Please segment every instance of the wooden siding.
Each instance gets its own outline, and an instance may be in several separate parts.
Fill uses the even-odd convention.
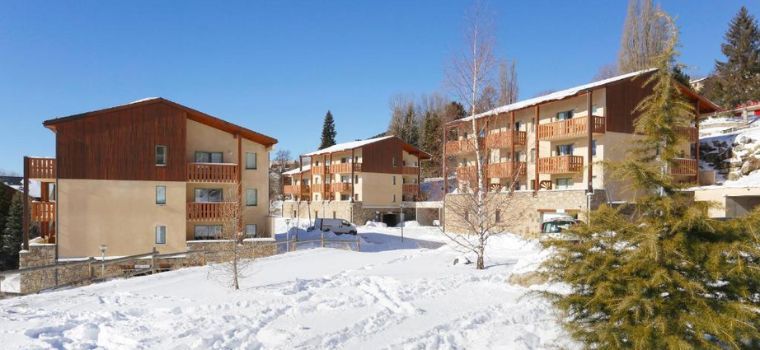
[[[402,152],[403,148],[403,141],[397,138],[391,138],[366,145],[362,147],[362,172],[401,174],[403,168],[402,164],[403,160]],[[396,160],[396,167],[393,166],[393,160],[394,156]]]
[[[644,84],[652,74],[648,73],[640,76],[633,80],[629,79],[610,85],[606,87],[606,130],[611,132],[634,133],[634,121],[641,114],[634,111],[641,101],[652,92],[651,83],[644,88]]]
[[[186,131],[186,112],[180,109],[166,104],[147,104],[131,108],[119,109],[91,118],[80,118],[58,123],[56,128],[57,165],[59,178],[70,179],[137,180],[170,181],[186,181],[185,145]],[[155,166],[155,145],[167,145],[167,166]]]

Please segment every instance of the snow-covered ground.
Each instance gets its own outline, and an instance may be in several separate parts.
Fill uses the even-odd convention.
[[[419,349],[466,348],[539,349],[557,347],[575,347],[558,324],[556,315],[549,302],[531,291],[550,286],[524,287],[508,283],[510,275],[534,270],[547,253],[534,241],[528,241],[509,235],[495,237],[487,258],[488,269],[478,272],[472,265],[452,264],[456,258],[463,262],[462,255],[447,245],[436,227],[409,227],[404,229],[405,241],[401,242],[400,229],[364,226],[359,228],[362,252],[324,248],[308,249],[259,259],[246,267],[239,292],[231,290],[213,266],[195,267],[144,277],[112,281],[89,286],[8,299],[0,301],[0,343],[4,349],[28,348],[158,348],[196,348],[201,349],[248,348],[410,348]],[[353,238],[344,234],[341,239]]]

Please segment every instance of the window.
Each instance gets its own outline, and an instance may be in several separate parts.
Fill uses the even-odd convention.
[[[256,237],[257,229],[257,228],[256,224],[247,224],[245,227],[245,237],[248,238],[252,238]]]
[[[350,200],[350,195],[346,194],[341,194],[340,198],[341,198],[342,201],[346,201]]]
[[[514,128],[516,131],[520,131],[521,129],[522,123],[518,121],[516,123],[515,121]]]
[[[157,145],[155,149],[155,164],[158,166],[165,166],[167,163],[167,147],[163,145]]]
[[[161,205],[166,204],[166,187],[164,186],[156,186],[156,194],[155,203]]]
[[[564,145],[558,145],[556,146],[556,150],[557,156],[569,155],[573,155],[573,144],[568,144]]]
[[[246,206],[257,206],[257,189],[247,189],[246,192]]]
[[[393,194],[393,200],[391,201],[396,202],[396,196],[397,195]]]
[[[349,158],[345,157],[343,157],[340,159],[340,163],[343,164],[348,163]]]
[[[196,225],[194,228],[194,239],[198,240],[213,239],[217,239],[221,237],[222,233],[222,225]]]
[[[350,183],[350,176],[348,175],[341,175],[341,183]]]
[[[573,180],[570,178],[559,178],[557,179],[556,180],[556,184],[555,188],[558,189],[570,189],[573,185]]]
[[[596,140],[592,140],[592,156],[596,156],[597,154],[597,147]]]
[[[332,218],[335,219],[336,219],[336,211],[333,211],[332,214]]]
[[[166,226],[162,225],[157,225],[155,231],[155,243],[158,244],[165,244],[166,242]]]
[[[393,181],[393,185],[396,185],[396,176],[392,176],[392,181],[393,179],[392,183]]]
[[[257,153],[247,152],[246,155],[246,169],[253,170],[257,169]]]
[[[195,202],[200,203],[217,203],[223,201],[223,193],[222,189],[215,189],[199,188],[195,188]]]
[[[395,156],[393,157],[392,158],[392,165],[394,168],[397,167],[397,160]]]
[[[531,148],[530,153],[530,161],[531,163],[535,162],[536,154],[536,150],[535,148]]]
[[[359,194],[357,193],[354,194],[354,199],[355,201],[359,201]]]
[[[572,118],[573,116],[573,111],[571,110],[567,111],[558,112],[556,115],[556,120],[560,121],[564,120],[568,120]]]
[[[497,209],[495,211],[495,222],[497,223],[501,222],[501,218],[500,211],[501,210]]]
[[[356,175],[354,177],[354,183],[357,184],[359,183],[359,177],[360,176]]]
[[[195,162],[200,163],[223,163],[223,152],[212,152],[196,151],[195,154]]]

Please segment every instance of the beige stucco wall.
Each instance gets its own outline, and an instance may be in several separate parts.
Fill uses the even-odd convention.
[[[402,199],[402,184],[403,180],[401,174],[370,173],[364,172],[361,174],[362,180],[362,194],[360,198],[365,205],[390,205],[400,203]],[[393,176],[396,180],[395,186],[393,183]],[[395,194],[395,203],[394,199]]]
[[[730,208],[731,203],[727,203],[727,197],[751,196],[760,197],[760,187],[729,188],[716,186],[711,188],[704,188],[694,189],[694,197],[695,201],[706,201],[711,203],[715,206],[708,209],[708,215],[711,217],[717,218],[732,217],[737,211],[739,215],[743,214],[745,208]]]
[[[269,153],[272,149],[246,139],[242,139],[242,155],[238,158],[238,140],[236,136],[227,132],[187,119],[186,161],[194,162],[196,151],[217,152],[223,152],[224,163],[242,163],[242,180],[241,184],[242,194],[241,201],[245,202],[245,194],[247,189],[256,189],[258,193],[258,206],[244,206],[243,213],[243,225],[257,224],[257,236],[271,236],[270,221],[268,217],[269,195],[268,185]],[[225,192],[225,201],[232,198],[229,194],[234,185],[224,184],[193,184],[187,183],[187,201],[193,201],[195,188],[223,188]],[[257,153],[257,169],[246,169],[245,153]],[[194,224],[210,224],[208,223],[194,223],[187,226],[186,237],[194,237]]]
[[[59,256],[63,258],[69,257],[100,256],[100,244],[107,244],[107,255],[116,256],[130,255],[149,252],[155,247],[162,253],[185,251],[186,209],[186,186],[184,182],[173,182],[59,179],[58,184]],[[155,205],[155,186],[166,186],[167,205]],[[165,225],[167,229],[166,244],[155,244],[155,229],[156,225]]]

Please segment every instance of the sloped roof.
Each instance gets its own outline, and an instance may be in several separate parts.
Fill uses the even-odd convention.
[[[449,122],[456,123],[480,118],[523,109],[543,103],[556,101],[575,96],[591,89],[599,88],[644,74],[655,71],[656,67],[642,70],[625,74],[577,86],[563,90],[509,104],[478,114],[473,117],[468,117]],[[693,92],[679,83],[686,93],[691,96],[718,110],[720,109],[717,105],[705,98]]]
[[[405,142],[395,135],[390,135],[381,137],[342,143],[338,144],[319,150],[302,155],[305,156],[311,156],[350,150],[352,149],[359,148],[366,145],[382,141],[395,138],[401,141],[403,149],[408,152],[415,154],[421,159],[427,159],[432,158],[430,154],[412,145]]]
[[[289,170],[290,171],[283,172],[283,175],[292,175],[299,174],[302,172],[300,167],[297,167],[297,168]],[[306,164],[304,165],[303,166],[303,172],[306,172],[310,170],[311,166],[310,164]]]
[[[126,104],[98,110],[67,116],[47,120],[43,122],[44,126],[54,131],[57,124],[73,120],[92,117],[119,110],[156,103],[163,103],[186,111],[189,119],[225,131],[232,133],[238,133],[244,138],[264,145],[268,147],[273,145],[278,142],[275,138],[253,131],[249,129],[226,121],[161,97],[150,97],[131,102]]]

